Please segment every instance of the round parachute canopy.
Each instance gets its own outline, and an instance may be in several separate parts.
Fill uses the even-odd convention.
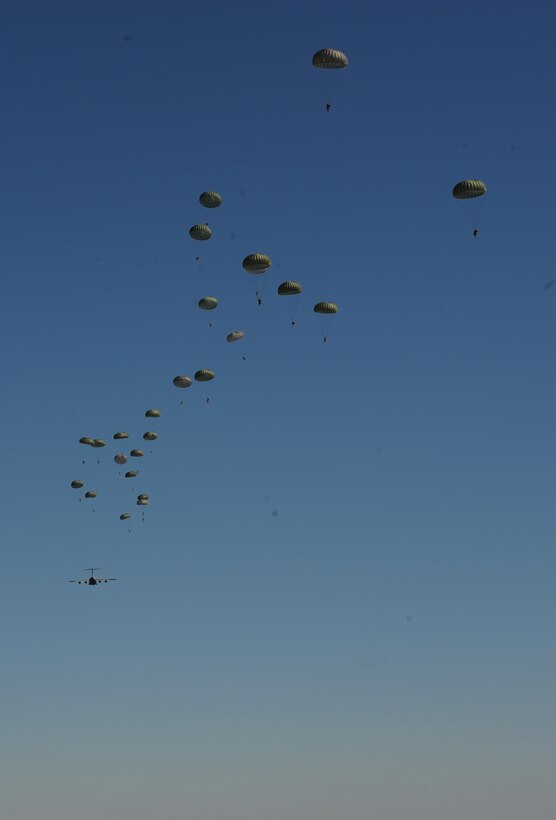
[[[339,308],[335,303],[327,302],[320,302],[314,305],[314,312],[321,314],[335,314],[339,312]]]
[[[125,454],[121,453],[120,453],[114,456],[114,462],[118,465],[125,465],[127,462],[127,458]]]
[[[186,388],[192,386],[192,380],[189,376],[185,375],[178,375],[173,379],[173,383],[175,387],[182,388]]]
[[[302,287],[299,283],[292,281],[287,281],[280,284],[277,290],[278,294],[284,296],[297,295],[302,293]]]
[[[138,449],[132,449],[130,452],[130,456],[133,457],[140,457],[144,456],[144,452],[142,450]]]
[[[199,369],[194,375],[195,380],[199,382],[204,382],[209,381],[215,378],[215,374],[212,370],[206,369]]]
[[[129,513],[121,513],[119,517],[121,521],[126,520],[127,520],[131,518],[131,514]]]
[[[475,198],[484,195],[487,189],[485,183],[480,180],[472,179],[467,179],[457,183],[454,187],[452,192],[454,198],[462,200]]]
[[[97,448],[105,447],[106,443],[104,440],[100,439],[94,439],[93,442],[93,446]]]
[[[94,491],[87,491],[85,494],[85,498],[88,499],[95,498],[97,497],[97,493]]]
[[[91,446],[94,446],[94,439],[93,439],[89,437],[82,437],[79,439],[79,443]]]
[[[263,273],[270,268],[272,263],[270,257],[264,254],[258,253],[254,253],[245,257],[242,264],[243,268],[249,273],[255,274],[259,274]]]
[[[198,224],[192,226],[189,230],[189,234],[191,238],[202,241],[210,239],[212,235],[212,232],[208,225],[209,224]]]
[[[150,431],[143,433],[143,439],[147,440],[148,441],[152,441],[156,440],[158,436],[155,432]]]
[[[139,494],[137,497],[138,501],[139,500],[141,499],[149,501],[149,497],[148,494]]]
[[[315,53],[312,58],[312,65],[317,68],[324,69],[341,69],[347,67],[348,63],[348,58],[343,52],[332,49],[322,49]]]
[[[71,483],[71,487],[75,489],[79,489],[83,487],[84,486],[84,482],[80,480],[73,480]]]
[[[199,201],[201,205],[207,208],[215,208],[220,206],[222,202],[222,198],[220,194],[214,191],[204,191],[199,197]]]
[[[130,470],[132,471],[127,471],[125,474],[125,478],[133,478],[137,477],[138,473],[138,471],[134,470]]]
[[[237,330],[239,331],[234,331],[228,334],[226,338],[228,343],[232,343],[240,340],[245,337],[243,336],[245,335],[243,331]]]
[[[145,417],[150,418],[159,418],[161,415],[160,410],[156,409],[150,409],[145,412]]]
[[[208,296],[201,298],[198,302],[198,307],[203,310],[213,310],[218,306],[218,301],[216,297]]]
[[[129,436],[127,432],[118,432],[113,435],[113,439],[118,440],[127,439]]]
[[[147,506],[149,502],[148,503],[148,499],[142,499],[138,498],[136,503],[137,503],[138,506]]]

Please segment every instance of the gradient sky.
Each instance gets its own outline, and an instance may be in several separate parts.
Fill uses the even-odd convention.
[[[554,630],[556,440],[554,243],[556,10],[551,2],[391,3],[324,3],[5,3],[0,17],[0,81],[2,90],[1,219],[2,517],[0,809],[8,820],[468,820],[554,820],[556,750]],[[128,429],[136,447],[146,429],[157,429],[132,490],[114,467],[112,433]],[[473,214],[450,195],[454,183],[469,176],[487,182],[475,240]],[[272,256],[261,308],[241,259],[256,250]],[[310,56],[324,46],[343,50],[351,61],[342,73],[313,70]],[[286,278],[302,282],[295,327],[275,287]],[[171,378],[206,366],[217,371],[214,382],[178,392]],[[322,299],[339,303],[326,346],[311,306]],[[91,564],[118,582],[93,589],[69,584]],[[195,304],[204,294],[220,297],[212,328]],[[220,191],[224,204],[216,212],[202,209],[197,198],[206,188]],[[76,477],[99,492],[94,510],[68,485]],[[187,229],[208,220],[214,232],[209,243],[193,242]],[[102,452],[79,446],[82,435],[108,439]],[[132,500],[139,491],[152,498],[143,522]],[[228,346],[224,336],[240,327],[246,341]],[[117,518],[126,508],[133,512],[130,529]],[[161,408],[160,420],[144,419],[148,407]]]

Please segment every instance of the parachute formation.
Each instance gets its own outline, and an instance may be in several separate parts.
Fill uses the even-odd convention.
[[[150,452],[146,457],[137,438],[150,442],[157,441],[159,434],[156,430],[139,431],[130,426],[129,431],[119,430],[112,434],[113,450],[102,470],[110,469],[126,494],[117,514],[119,521],[130,521],[133,515],[127,510],[133,502],[130,493],[135,496],[135,505],[142,508],[140,521],[144,520],[145,510],[151,500],[147,492],[136,493],[136,485],[139,478],[143,483],[144,471],[135,469],[117,471],[133,459],[143,459],[148,468]],[[263,277],[272,267],[272,259],[268,254],[258,251],[245,254],[241,263],[243,270],[251,276],[257,287],[256,293],[258,304],[262,305],[262,291],[269,277]],[[172,377],[168,373],[168,385],[171,377],[173,387],[182,390],[193,388],[190,395],[194,398],[199,396],[199,385],[213,381],[216,376],[214,367],[205,367],[194,370],[185,360],[182,365],[186,370],[191,367],[190,376],[182,372]],[[303,306],[303,300],[299,298],[305,290],[298,281],[289,278],[273,288],[273,298],[286,309],[291,311],[291,326],[295,325],[294,313]],[[345,69],[348,65],[348,58],[343,52],[333,49],[323,49],[313,54],[312,65],[318,69]],[[202,220],[201,211],[191,217],[198,220],[187,230],[191,239],[198,242],[207,241],[213,237],[213,228]],[[222,194],[213,190],[204,190],[198,196],[199,207],[216,211],[223,206]],[[219,308],[219,315],[228,309],[224,302],[220,305],[218,296],[206,294],[197,299],[197,309],[209,312]],[[339,311],[335,302],[317,302],[313,309],[315,313],[324,315],[325,320]],[[107,447],[106,439],[84,435],[79,440],[80,444],[99,449]],[[226,344],[233,345],[245,339],[246,330],[234,329],[225,334]],[[461,191],[476,191],[472,193],[461,194],[461,199],[480,195],[477,188],[470,184],[478,181],[465,181],[458,184]],[[151,407],[144,411],[145,419],[160,419],[163,413],[160,409]],[[97,489],[86,489],[82,497],[89,500],[97,499]],[[81,479],[72,479],[71,488],[78,490],[85,488],[85,481]],[[215,237],[218,233],[218,220],[222,212],[215,213],[214,224]],[[99,511],[108,494],[102,491],[99,497]],[[93,486],[97,486],[98,475],[95,473]],[[227,316],[232,328],[233,316]],[[219,342],[224,343],[224,333]]]

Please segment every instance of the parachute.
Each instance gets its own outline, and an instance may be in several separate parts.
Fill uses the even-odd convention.
[[[194,375],[195,380],[199,382],[204,382],[209,381],[215,378],[215,374],[212,370],[206,369],[199,369]]]
[[[80,480],[73,480],[71,483],[71,487],[75,489],[80,489],[84,486],[84,482]]]
[[[315,305],[313,309],[315,313],[324,314],[335,314],[339,312],[338,306],[334,303],[328,302],[320,302]]]
[[[226,338],[228,343],[232,343],[240,340],[245,337],[243,336],[245,335],[243,331],[232,331],[232,332],[228,334]]]
[[[93,442],[93,447],[98,448],[100,448],[106,446],[106,442],[104,440],[100,439],[94,439]]]
[[[461,200],[472,199],[485,195],[487,189],[485,183],[480,180],[472,179],[467,179],[459,182],[455,185],[452,192],[454,198]]]
[[[212,235],[212,232],[208,225],[209,224],[198,224],[192,226],[189,230],[189,234],[191,238],[202,241],[210,239]]]
[[[222,198],[220,194],[216,192],[212,191],[204,191],[199,197],[199,201],[202,206],[208,208],[215,208],[220,206],[222,202]]]
[[[150,418],[159,418],[161,415],[160,410],[156,409],[150,409],[145,412],[145,417]]]
[[[148,499],[140,498],[138,498],[136,504],[139,506],[147,506],[149,502],[148,503]]]
[[[277,290],[278,294],[284,296],[297,295],[302,293],[302,287],[299,283],[292,281],[287,281],[280,284]]]
[[[280,284],[277,289],[278,296],[287,296],[300,295],[302,292],[302,287],[298,282],[292,281],[285,281]],[[292,328],[296,325],[295,320],[298,304],[296,299],[293,303],[289,302],[286,306]]]
[[[272,263],[270,257],[264,254],[258,253],[254,253],[245,257],[242,264],[246,272],[257,275],[265,273],[270,268]],[[262,293],[257,289],[255,292],[259,306],[262,304]]]
[[[144,456],[144,452],[142,450],[138,449],[132,449],[130,452],[130,456],[133,457],[140,457]]]
[[[127,462],[127,458],[125,454],[121,453],[120,453],[114,456],[114,462],[118,465],[125,465]]]
[[[129,513],[121,513],[119,517],[121,521],[126,520],[127,520],[131,518],[131,514]]]
[[[156,440],[158,436],[155,432],[150,431],[143,433],[143,439],[148,441],[152,441]]]
[[[79,443],[91,446],[94,446],[94,439],[87,437],[82,437],[79,439]]]
[[[262,274],[270,268],[272,264],[270,257],[264,254],[258,253],[253,253],[245,257],[242,264],[243,268],[249,273],[256,274]]]
[[[132,471],[127,471],[125,474],[125,478],[133,478],[137,477],[138,473],[138,471],[134,470],[130,470]]]
[[[139,494],[137,497],[138,501],[140,499],[148,501],[149,499],[149,498],[148,494]]]
[[[348,58],[343,52],[333,49],[322,49],[314,54],[312,58],[312,66],[318,69],[345,69],[348,65]],[[334,84],[330,77],[327,77],[326,82],[320,81],[324,91],[325,84],[328,89],[328,94],[332,91]],[[329,112],[332,106],[329,98],[326,104],[326,111]]]
[[[341,69],[347,67],[348,63],[348,58],[343,52],[332,49],[322,49],[315,53],[312,58],[312,65],[317,68],[322,69]]]
[[[201,298],[198,303],[198,307],[203,310],[213,310],[218,306],[218,301],[216,297],[208,296]]]
[[[85,498],[88,499],[95,498],[97,497],[97,493],[94,491],[87,491],[85,494]]]
[[[173,379],[173,383],[175,387],[182,388],[186,388],[192,386],[192,380],[189,376],[185,375],[178,375]]]
[[[472,224],[474,237],[478,236],[478,227],[480,214],[483,202],[480,198],[486,193],[487,188],[483,181],[475,179],[466,179],[457,183],[454,187],[452,193],[454,198],[458,200],[465,200],[466,204],[459,206],[467,222]]]
[[[113,435],[113,439],[118,440],[127,439],[129,436],[127,432],[118,432]]]
[[[328,317],[326,321],[319,322],[323,335],[323,342],[327,342],[330,319],[331,316],[339,312],[339,308],[335,303],[327,302],[320,302],[315,304],[313,309],[315,313]]]

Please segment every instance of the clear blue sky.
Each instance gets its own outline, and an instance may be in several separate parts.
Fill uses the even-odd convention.
[[[554,189],[556,9],[550,2],[406,2],[389,4],[346,3],[5,3],[0,20],[2,139],[0,186],[1,358],[3,416],[0,629],[2,638],[0,788],[2,816],[14,820],[472,820],[553,820],[556,753],[554,626],[556,442]],[[124,429],[137,447],[145,430],[157,429],[132,490],[151,495],[143,522],[114,463],[113,432]],[[469,176],[487,182],[476,240],[472,220],[450,195],[454,183]],[[241,261],[256,250],[272,256],[261,308]],[[343,50],[351,61],[343,72],[315,71],[310,56],[324,46]],[[303,283],[294,329],[275,287],[288,278]],[[119,581],[97,589],[67,584],[92,564]],[[178,392],[171,378],[206,367],[216,370],[214,382]],[[311,306],[322,299],[338,303],[326,346]],[[195,304],[204,294],[220,297],[212,328]],[[209,220],[214,234],[207,244],[189,239],[188,227]],[[98,492],[94,510],[68,484],[76,477]],[[204,211],[197,198],[207,188],[223,194],[221,209]],[[103,451],[86,450],[77,443],[84,434],[110,441]],[[246,342],[227,346],[224,336],[240,327]],[[148,407],[161,408],[160,420],[144,419]],[[132,510],[131,531],[117,517]]]

